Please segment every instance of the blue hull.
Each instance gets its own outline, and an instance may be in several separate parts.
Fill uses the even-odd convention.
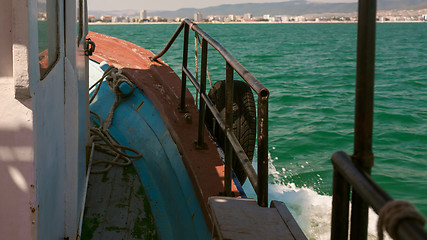
[[[132,161],[148,196],[152,211],[161,239],[209,239],[211,234],[208,228],[192,184],[177,148],[159,113],[149,98],[140,89],[135,89],[131,96],[122,100],[115,112],[110,131],[111,135],[122,145],[136,149],[142,154],[142,158]],[[105,82],[96,97],[90,106],[90,110],[97,113],[105,120],[115,99],[115,95],[108,87]]]

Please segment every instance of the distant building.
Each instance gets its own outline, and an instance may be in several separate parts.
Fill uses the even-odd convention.
[[[202,22],[203,20],[203,15],[199,12],[197,13],[195,13],[194,16],[194,21],[197,22]]]
[[[266,15],[263,15],[263,19],[265,19],[269,20],[271,17],[272,16],[268,14],[264,14]]]
[[[147,11],[143,9],[143,10],[140,11],[140,19],[147,19]]]
[[[107,22],[112,22],[112,16],[110,15],[102,15],[100,19],[102,20],[100,21]]]
[[[268,20],[271,22],[282,22],[282,18],[279,16],[275,16],[271,18]]]
[[[140,21],[139,17],[135,16],[137,17],[129,17],[129,22],[139,22]]]
[[[229,18],[231,21],[236,21],[236,16],[232,14],[231,15],[230,13]]]
[[[129,20],[130,22],[129,17],[120,16],[118,17],[112,17],[112,21],[113,23],[124,22],[129,22]]]
[[[95,16],[93,15],[88,15],[88,22],[95,22],[96,20]]]
[[[243,19],[246,20],[251,20],[252,18],[252,14],[250,13],[246,13],[245,15],[244,13]]]
[[[218,16],[214,15],[216,16],[208,16],[207,19],[209,22],[224,22],[225,18],[224,16]]]
[[[235,21],[238,22],[244,22],[243,16],[235,16]]]
[[[264,16],[263,14],[263,19],[266,20],[268,20],[270,22],[281,22],[282,20],[283,19],[279,16],[273,16],[269,14],[265,14]]]
[[[307,19],[303,16],[298,16],[296,17],[295,18],[295,22],[305,22],[306,20]]]
[[[290,20],[290,18],[289,17],[285,15],[281,15],[280,18],[281,18],[281,22],[289,22]]]

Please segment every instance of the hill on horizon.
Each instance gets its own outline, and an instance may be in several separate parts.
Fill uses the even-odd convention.
[[[183,18],[185,17],[192,18],[196,12],[200,12],[203,16],[214,15],[230,15],[228,14],[242,15],[246,13],[250,13],[254,16],[261,16],[265,14],[278,15],[285,15],[294,16],[314,14],[339,13],[352,13],[357,11],[357,2],[351,3],[316,3],[304,0],[302,1],[293,0],[295,1],[260,3],[228,4],[203,8],[184,8],[173,11],[148,11],[148,16],[159,16],[165,18]],[[378,0],[378,10],[395,10],[414,9],[427,8],[427,0],[407,0],[403,1],[399,0]],[[139,11],[135,10],[95,11],[89,10],[89,14],[100,16],[103,14],[107,14],[115,16],[139,16]]]

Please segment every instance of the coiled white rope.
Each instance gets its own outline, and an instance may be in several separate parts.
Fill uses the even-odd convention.
[[[115,157],[113,160],[107,160],[93,161],[91,166],[103,163],[108,165],[106,167],[100,170],[94,170],[92,167],[91,173],[97,174],[98,173],[104,173],[111,169],[113,165],[123,166],[128,166],[132,163],[130,159],[136,159],[142,157],[141,153],[134,149],[126,146],[120,145],[117,140],[112,137],[109,132],[109,127],[111,126],[115,110],[119,105],[121,98],[130,96],[134,90],[134,86],[127,77],[122,74],[122,72],[113,66],[109,66],[103,75],[101,79],[97,81],[94,85],[88,89],[92,89],[96,84],[97,87],[89,101],[91,103],[99,91],[100,87],[103,82],[104,78],[111,90],[115,93],[116,97],[112,107],[106,118],[105,122],[103,122],[101,117],[94,112],[90,112],[99,122],[99,127],[90,127],[91,141],[95,142],[95,149],[97,150]],[[123,83],[127,84],[130,88],[129,92],[124,92],[119,88]],[[136,154],[132,155],[125,153],[125,149]],[[118,161],[122,158],[122,162]]]

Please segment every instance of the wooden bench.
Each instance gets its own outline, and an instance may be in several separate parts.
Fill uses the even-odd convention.
[[[284,203],[279,201],[272,201],[270,208],[259,207],[254,199],[248,199],[225,197],[210,197],[209,202],[213,223],[213,239],[231,239],[235,240],[242,239],[284,239],[307,240],[307,239],[295,220]]]

